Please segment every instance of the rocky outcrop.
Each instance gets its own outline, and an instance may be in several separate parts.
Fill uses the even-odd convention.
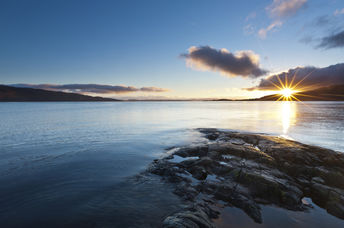
[[[206,228],[215,228],[215,225],[212,223],[211,218],[211,214],[209,209],[210,208],[205,205],[199,206],[195,206],[195,205],[187,208],[180,212],[178,212],[172,215],[167,217],[163,222],[163,227],[170,228],[180,227],[191,228],[203,227]]]
[[[226,202],[228,206],[240,208],[257,223],[262,223],[260,204],[272,204],[285,209],[297,211],[309,210],[309,205],[303,204],[302,197],[310,197],[314,203],[327,210],[327,212],[339,218],[344,219],[344,154],[318,147],[303,144],[293,141],[273,136],[230,132],[213,129],[199,129],[209,141],[201,144],[172,149],[166,156],[153,162],[148,169],[148,172],[161,176],[164,180],[175,184],[174,193],[184,199],[189,205],[185,209],[167,217],[163,222],[163,227],[215,227],[211,220],[217,217],[216,202],[220,200]]]

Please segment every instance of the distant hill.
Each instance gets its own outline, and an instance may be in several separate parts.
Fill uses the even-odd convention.
[[[14,87],[10,86],[0,85],[0,102],[31,101],[98,101],[120,101],[120,100],[108,98],[96,97],[88,96],[75,93],[71,93],[52,91],[39,89],[27,88],[22,88]],[[300,93],[296,93],[292,95],[303,101],[344,101],[344,85],[335,85],[333,86],[323,87],[311,91],[307,91]],[[275,101],[279,98],[274,95],[270,95],[259,98],[238,100],[241,101]],[[207,99],[206,101],[235,101],[237,100],[225,99]],[[141,100],[144,101],[195,101],[193,100]],[[134,100],[128,100],[131,101],[136,101]]]
[[[95,97],[78,94],[74,93],[70,93],[51,91],[39,89],[25,88],[19,88],[10,86],[0,85],[0,102],[21,101],[120,101],[118,100],[109,98]]]
[[[293,94],[295,97],[302,101],[344,101],[344,85],[334,85],[332,86],[322,87],[314,90],[297,93]],[[278,99],[278,97],[276,98],[277,97],[273,95],[269,95],[259,98],[255,99],[251,99],[249,100],[266,101],[274,101]]]

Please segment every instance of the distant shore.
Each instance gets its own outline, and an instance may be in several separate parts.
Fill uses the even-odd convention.
[[[52,91],[39,89],[14,87],[12,86],[0,85],[0,102],[84,102],[88,102],[92,101],[97,102],[120,102],[118,101],[127,102],[133,102],[137,101],[144,102],[161,102],[163,101],[168,102],[191,101],[278,101],[283,101],[286,99],[282,99],[281,95],[277,94],[265,96],[260,98],[244,99],[216,99],[212,98],[206,99],[207,98],[199,99],[129,99],[125,100],[110,98],[88,96],[76,93],[71,93],[56,91]],[[324,87],[311,91],[302,92],[293,94],[293,98],[289,98],[294,101],[344,101],[344,85],[336,85],[334,86]]]

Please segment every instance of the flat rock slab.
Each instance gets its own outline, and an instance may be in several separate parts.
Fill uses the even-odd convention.
[[[308,145],[278,137],[258,134],[246,134],[234,132],[221,131],[216,129],[197,129],[209,140],[203,143],[179,148],[175,148],[164,157],[156,160],[149,166],[147,172],[161,176],[163,180],[174,184],[174,193],[182,198],[190,206],[167,217],[163,222],[163,227],[215,227],[212,221],[219,214],[215,208],[218,201],[224,202],[229,206],[240,208],[257,223],[263,223],[260,205],[272,205],[294,211],[310,210],[310,206],[303,203],[302,198],[307,197],[311,198],[314,203],[323,208],[329,213],[344,220],[344,154],[331,150]]]

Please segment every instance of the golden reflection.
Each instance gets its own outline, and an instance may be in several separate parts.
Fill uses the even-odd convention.
[[[291,125],[293,125],[295,121],[296,111],[296,106],[294,102],[286,101],[285,100],[282,104],[281,110],[282,114],[282,119],[283,135],[287,135],[289,129]]]

